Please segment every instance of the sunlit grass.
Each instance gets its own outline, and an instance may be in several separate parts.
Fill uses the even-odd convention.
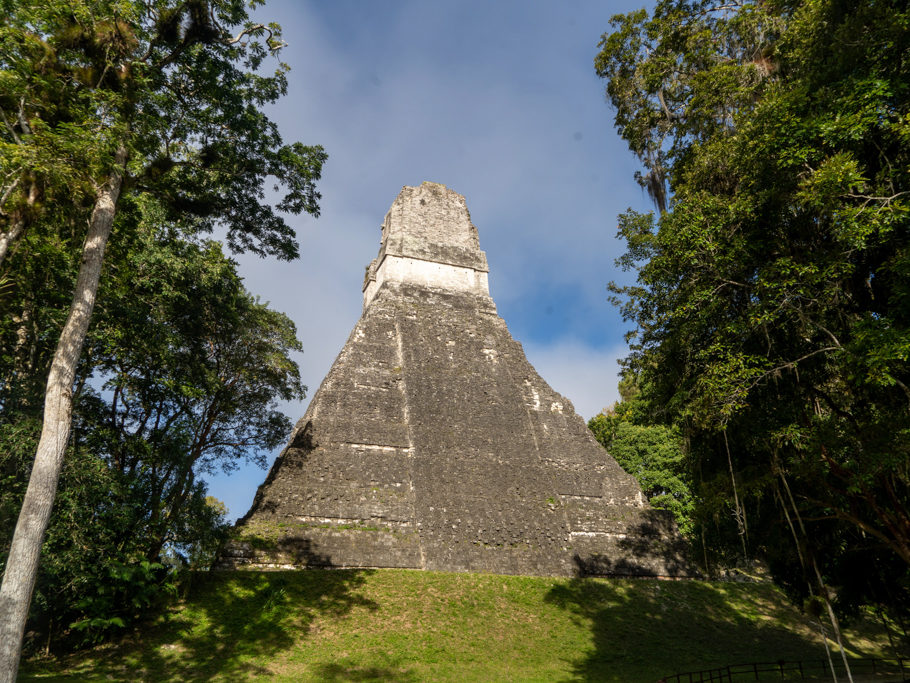
[[[654,681],[666,674],[742,662],[824,658],[820,636],[772,585],[677,581],[569,579],[422,572],[399,570],[314,570],[298,572],[253,573],[246,572],[197,575],[187,598],[158,621],[120,643],[64,659],[28,662],[23,669],[23,680],[57,680],[192,681],[257,679],[331,681],[556,681],[561,680]],[[868,631],[850,634],[850,653],[855,656],[892,656],[884,636]]]

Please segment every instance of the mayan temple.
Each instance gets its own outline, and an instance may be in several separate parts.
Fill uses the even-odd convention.
[[[217,563],[220,568],[385,567],[539,575],[605,574],[610,575],[677,576],[688,574],[675,526],[668,514],[649,508],[636,481],[596,442],[570,402],[550,388],[529,363],[520,344],[512,338],[488,291],[488,265],[463,197],[442,185],[424,182],[420,187],[404,187],[383,221],[379,253],[367,269],[363,285],[363,314],[293,433]]]

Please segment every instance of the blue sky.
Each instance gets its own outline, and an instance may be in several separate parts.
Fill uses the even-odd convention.
[[[301,416],[360,315],[363,268],[378,252],[381,221],[402,186],[438,181],[464,195],[490,266],[490,288],[498,310],[540,374],[587,419],[617,399],[616,359],[625,355],[624,323],[607,300],[606,282],[629,278],[612,264],[623,248],[615,238],[617,215],[629,207],[650,211],[647,199],[632,178],[638,164],[615,131],[603,84],[594,74],[593,61],[611,15],[640,8],[643,0],[594,2],[480,1],[457,2],[338,0],[331,2],[269,1],[255,16],[282,24],[286,47],[280,58],[291,66],[288,96],[269,111],[286,140],[323,145],[330,156],[320,184],[322,217],[290,217],[301,244],[301,258],[289,264],[242,255],[238,260],[247,288],[295,321],[305,352],[297,359],[309,391],[305,402],[283,406],[294,422]],[[210,478],[210,493],[227,503],[231,519],[245,513],[266,473],[252,466],[230,475]]]

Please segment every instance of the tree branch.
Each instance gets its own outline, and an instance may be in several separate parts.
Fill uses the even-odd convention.
[[[2,209],[2,205],[6,202],[10,195],[15,189],[18,185],[21,179],[22,178],[16,178],[10,186],[5,190],[0,198],[0,215],[7,215]]]
[[[27,135],[31,135],[32,131],[28,123],[24,113],[24,108],[25,100],[23,96],[19,102],[18,121],[23,133]]]
[[[267,25],[261,24],[256,24],[245,28],[238,33],[234,38],[223,41],[225,45],[232,45],[237,43],[247,36],[252,36],[264,32],[269,33],[266,39],[266,43],[271,51],[276,51],[288,45],[283,41],[278,41],[274,40],[274,32]]]
[[[672,113],[669,109],[665,101],[662,87],[657,92],[657,96],[662,107],[669,121],[673,121],[681,117],[677,115]]]
[[[753,383],[749,385],[748,390],[754,387],[766,377],[781,370],[794,367],[800,362],[817,354],[841,349],[837,346],[829,346],[818,349],[792,361],[787,362],[767,371],[758,377]]]
[[[899,197],[910,193],[910,191],[903,191],[892,195],[889,197],[864,195],[860,194],[848,193],[841,196],[857,199],[861,199],[865,200],[861,206],[864,207],[873,201],[879,201],[884,202],[880,208],[888,206],[893,200]]]
[[[0,114],[7,129],[13,138],[16,144],[22,144],[21,140],[13,127],[8,120],[4,111],[0,108]]]

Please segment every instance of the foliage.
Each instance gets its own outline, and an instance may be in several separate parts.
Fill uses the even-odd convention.
[[[146,610],[162,598],[162,586],[169,592],[175,592],[176,588],[162,564],[143,560],[126,564],[116,563],[107,567],[107,576],[101,578],[96,589],[75,604],[82,616],[70,625],[75,631],[86,633],[88,639],[98,643],[117,629],[123,629],[126,625],[144,615]]]
[[[691,536],[693,531],[692,515],[694,506],[685,460],[679,436],[674,428],[661,425],[638,425],[623,415],[629,411],[622,408],[623,403],[618,403],[611,412],[598,414],[589,420],[588,425],[595,437],[608,451],[624,470],[635,477],[652,507],[672,512],[680,530],[686,536]]]
[[[652,421],[676,425],[686,438],[690,470],[699,476],[700,517],[713,523],[715,541],[747,539],[752,551],[766,555],[792,591],[803,594],[816,566],[820,583],[837,585],[841,607],[872,601],[887,609],[906,604],[910,555],[910,298],[910,61],[910,14],[905,3],[877,0],[856,3],[837,0],[716,1],[660,0],[651,15],[644,11],[614,17],[595,63],[615,110],[617,127],[646,168],[642,178],[662,210],[659,216],[629,211],[620,217],[619,233],[629,247],[619,264],[638,273],[636,285],[612,288],[636,334],[626,366],[641,378],[642,400]],[[851,578],[847,570],[861,560],[867,570]]]
[[[136,472],[150,466],[153,481],[144,491],[142,507],[149,513],[148,525],[161,528],[159,547],[167,543],[183,544],[196,533],[191,523],[180,519],[179,511],[186,500],[195,497],[197,511],[207,510],[197,476],[220,468],[230,472],[239,460],[250,460],[264,468],[266,454],[282,443],[292,424],[277,408],[277,401],[300,400],[305,392],[290,354],[301,349],[294,324],[284,315],[271,310],[245,291],[233,265],[214,242],[197,246],[181,240],[162,240],[155,230],[146,230],[113,246],[124,251],[122,258],[115,258],[101,292],[96,321],[86,350],[109,398],[92,414],[99,416],[97,424],[87,425],[86,444],[96,453],[104,455],[118,472]],[[86,390],[83,402],[102,400],[99,394]],[[151,548],[149,560],[158,556],[158,549]]]
[[[47,424],[67,423],[73,410],[73,434],[39,588],[38,611],[63,628],[73,606],[82,603],[90,632],[128,622],[132,615],[104,614],[96,584],[113,596],[123,586],[152,581],[157,571],[124,572],[117,567],[154,567],[162,553],[185,552],[189,560],[203,563],[217,542],[221,520],[197,475],[216,467],[230,468],[237,457],[259,460],[289,426],[273,402],[300,397],[303,389],[289,353],[299,348],[291,323],[248,295],[218,245],[195,241],[217,228],[231,249],[288,259],[297,257],[297,241],[281,212],[319,214],[316,182],[326,157],[322,147],[283,142],[275,124],[261,110],[286,92],[286,64],[264,73],[265,60],[283,47],[279,26],[253,23],[242,0],[88,0],[68,1],[0,0],[0,268],[0,437],[5,439],[0,470],[9,486],[0,493],[4,549],[30,464],[22,442],[34,446],[41,420],[42,395],[53,357],[66,381],[53,389],[61,398]],[[48,517],[67,435],[58,431],[47,442],[61,445],[42,450],[42,493],[29,499],[35,513],[16,550],[33,558]],[[80,361],[84,327],[63,327],[68,314],[86,302],[89,316],[98,280],[86,266],[107,242],[101,214],[114,217],[97,318]],[[2,588],[20,615],[30,573]],[[264,202],[266,181],[281,195],[274,207]],[[0,668],[12,667],[6,634]],[[72,298],[77,270],[82,284]],[[28,441],[13,442],[28,431]]]
[[[0,8],[8,19],[0,29],[0,104],[4,125],[0,129],[0,158],[3,162],[2,206],[7,232],[21,219],[28,229],[41,219],[64,214],[71,220],[90,209],[98,186],[115,165],[116,150],[125,145],[128,161],[125,195],[153,195],[168,212],[170,221],[198,232],[223,226],[230,248],[291,259],[298,255],[293,231],[273,208],[263,203],[265,180],[286,191],[275,207],[281,211],[318,214],[318,194],[314,188],[326,156],[321,147],[283,142],[275,124],[260,110],[286,93],[286,64],[268,76],[259,72],[266,58],[283,47],[279,26],[252,23],[241,0],[201,0],[192,2],[116,0],[82,0],[78,2],[2,0]]]
[[[214,242],[195,244],[161,229],[154,211],[113,244],[76,390],[73,434],[45,544],[33,611],[33,628],[58,638],[75,628],[75,641],[95,641],[128,626],[172,592],[175,576],[162,562],[175,569],[208,567],[226,532],[224,504],[208,496],[201,475],[219,468],[230,470],[244,458],[263,466],[266,453],[280,443],[290,429],[290,421],[278,411],[276,401],[301,399],[304,391],[291,353],[300,349],[292,322],[248,295],[232,263]],[[7,485],[0,494],[0,529],[13,528],[40,429],[40,385],[9,382],[0,389],[0,469]],[[55,253],[41,248],[41,235],[35,230],[22,239],[30,257],[11,260],[10,273],[19,278],[18,268],[54,270]],[[26,366],[46,367],[53,349],[26,333],[4,369]],[[28,298],[36,320],[53,315],[60,303],[54,290],[26,287],[10,293],[9,299]]]

